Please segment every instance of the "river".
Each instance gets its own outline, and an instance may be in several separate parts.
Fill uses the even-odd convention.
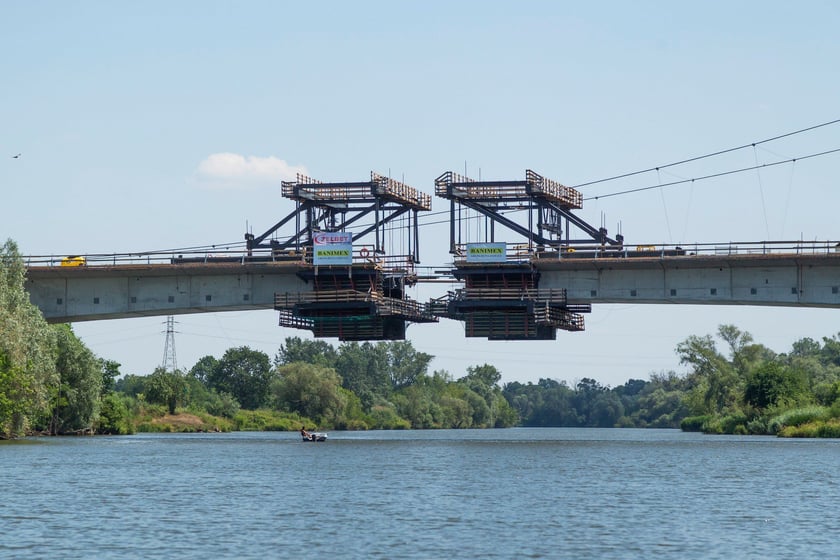
[[[274,558],[445,559],[476,558],[665,559],[834,558],[840,553],[838,506],[840,495],[840,440],[789,440],[766,437],[711,436],[670,430],[518,429],[500,430],[333,432],[326,443],[301,443],[296,433],[152,434],[106,437],[34,438],[0,444],[1,499],[0,504],[0,559],[145,558]]]

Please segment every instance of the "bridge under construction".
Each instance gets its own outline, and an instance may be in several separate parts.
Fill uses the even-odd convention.
[[[309,330],[316,336],[349,340],[404,340],[407,326],[449,319],[463,322],[465,336],[501,340],[543,340],[556,338],[557,331],[584,331],[584,316],[598,303],[650,303],[840,307],[840,245],[835,241],[776,241],[682,245],[626,244],[621,234],[610,236],[605,227],[593,227],[574,213],[584,205],[581,192],[527,169],[524,178],[500,181],[478,181],[447,171],[434,180],[435,195],[448,202],[450,264],[438,267],[420,267],[419,215],[431,211],[431,196],[394,179],[372,172],[368,181],[320,182],[302,175],[281,185],[281,195],[294,203],[294,209],[261,234],[245,233],[245,247],[201,252],[154,252],[126,255],[28,256],[27,291],[49,322],[69,322],[139,316],[273,308],[279,312],[279,326]],[[411,300],[406,289],[422,282],[448,283],[447,293],[425,302]]]

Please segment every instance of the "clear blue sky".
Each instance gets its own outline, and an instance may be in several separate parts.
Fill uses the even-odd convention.
[[[828,1],[662,2],[286,2],[274,1],[84,2],[4,2],[0,22],[0,185],[3,209],[0,238],[14,238],[25,255],[128,252],[240,241],[247,222],[259,233],[291,210],[291,202],[279,196],[279,180],[298,169],[325,181],[364,180],[371,170],[388,173],[429,194],[442,171],[467,169],[488,179],[520,178],[529,167],[568,186],[676,161],[840,118],[840,40],[840,4]],[[504,381],[592,377],[610,386],[679,366],[674,346],[691,334],[714,334],[719,324],[734,324],[780,353],[800,338],[830,336],[840,331],[840,310],[604,305],[593,308],[584,333],[558,333],[558,341],[502,343],[465,338],[458,322],[411,326],[407,333],[416,348],[437,356],[431,367],[462,376],[467,366],[490,362],[501,369]],[[837,216],[839,155],[834,155],[712,181],[587,202],[580,215],[595,226],[603,220],[613,234],[619,222],[628,244],[840,238]],[[221,356],[228,347],[246,345],[273,355],[286,336],[308,336],[306,331],[279,329],[274,311],[178,316],[176,344],[179,366],[189,368],[203,355]],[[585,197],[840,148],[838,125],[729,156],[582,189]],[[163,360],[164,317],[75,324],[76,333],[100,356],[123,363],[122,373],[147,374]],[[423,265],[448,263],[446,226],[428,226],[421,233]],[[441,293],[447,286],[421,286],[410,296],[423,300]],[[445,210],[442,199],[435,199],[432,210]]]

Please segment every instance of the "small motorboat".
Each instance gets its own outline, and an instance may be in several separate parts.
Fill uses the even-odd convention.
[[[303,436],[302,434],[302,442],[323,442],[327,441],[328,435],[325,433],[321,433],[313,432]]]

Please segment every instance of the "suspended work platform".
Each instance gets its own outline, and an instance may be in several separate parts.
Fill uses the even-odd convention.
[[[528,263],[484,264],[470,267],[464,263],[453,270],[453,275],[464,282],[465,286],[431,302],[432,310],[439,316],[464,322],[466,337],[483,337],[492,340],[555,340],[557,330],[584,331],[584,320],[582,314],[591,312],[591,304],[569,304],[565,289],[539,289],[540,274]]]
[[[312,284],[312,291],[275,293],[274,309],[280,311],[279,326],[311,330],[316,337],[328,337],[343,340],[404,340],[407,323],[428,323],[439,321],[429,310],[429,305],[416,302],[405,296],[404,291],[406,276],[398,274],[390,277],[381,266],[355,265],[349,268],[339,267],[330,267],[326,269],[308,269],[298,275]]]
[[[568,303],[565,288],[539,289],[540,274],[531,261],[540,257],[573,253],[576,247],[589,246],[619,248],[624,243],[621,234],[612,239],[604,227],[594,228],[572,212],[584,206],[581,192],[527,169],[524,180],[477,181],[450,171],[442,174],[435,181],[435,195],[450,201],[450,252],[454,257],[453,277],[464,282],[464,289],[451,292],[433,305],[442,316],[464,321],[466,336],[502,340],[556,339],[556,330],[584,331],[583,313],[591,312],[589,303]],[[484,234],[463,244],[463,238],[473,234],[468,223],[475,218],[484,218]],[[519,238],[520,243],[510,243],[504,238],[497,243],[497,227]]]
[[[284,197],[295,201],[295,209],[259,237],[249,233],[245,235],[249,255],[268,249],[271,255],[299,255],[303,264],[297,275],[313,289],[306,292],[280,292],[275,294],[274,307],[280,314],[280,326],[311,330],[316,337],[334,337],[340,340],[403,340],[408,323],[437,322],[437,318],[428,311],[428,305],[409,300],[404,289],[417,283],[415,264],[419,262],[418,212],[431,210],[431,197],[399,181],[371,172],[370,181],[324,183],[298,173],[295,181],[282,181],[281,192]],[[404,246],[395,246],[392,241],[395,237],[406,242]],[[372,218],[372,223],[359,225],[362,217]],[[281,234],[281,228],[292,228],[292,232]],[[373,241],[362,244],[363,237]]]

